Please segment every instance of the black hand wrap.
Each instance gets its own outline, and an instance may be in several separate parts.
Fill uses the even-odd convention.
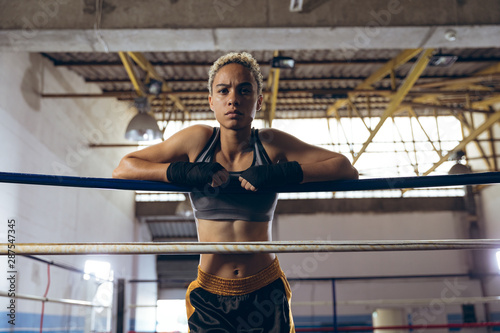
[[[246,180],[256,188],[271,188],[273,187],[291,184],[299,184],[303,179],[303,170],[298,162],[292,161],[294,162],[288,162],[269,165],[264,165],[251,167],[242,173],[241,177]]]
[[[166,172],[167,178],[170,182],[184,185],[195,186],[204,186],[207,184],[211,184],[213,175],[217,172],[224,169],[224,167],[218,163],[204,162],[197,162],[195,163],[178,161],[178,162],[171,163]]]

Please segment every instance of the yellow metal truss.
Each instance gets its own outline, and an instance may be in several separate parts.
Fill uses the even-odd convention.
[[[162,91],[167,94],[168,98],[173,101],[177,108],[183,111],[185,115],[189,117],[189,112],[178,97],[174,95],[168,93],[173,91],[171,87],[167,83],[161,75],[159,75],[154,67],[146,58],[142,53],[138,52],[127,52],[128,55],[146,72],[149,77],[162,82]]]
[[[375,127],[370,133],[369,138],[365,142],[360,150],[353,159],[353,164],[357,162],[362,154],[366,151],[366,149],[372,141],[387,119],[400,109],[400,104],[418,79],[426,67],[434,50],[432,49],[426,49],[420,54],[419,58],[410,71],[399,89],[393,96],[389,104]]]
[[[143,88],[142,84],[137,77],[132,63],[127,53],[123,52],[119,52],[119,56],[129,77],[130,81],[131,81],[138,96],[145,96],[144,88]]]
[[[397,68],[406,63],[420,53],[423,49],[419,48],[417,49],[409,49],[403,51],[380,68],[372,74],[363,82],[356,87],[355,90],[370,90],[375,89],[371,86],[375,83],[379,81],[388,75],[394,76],[394,72]],[[346,105],[349,99],[339,99],[327,109],[327,116],[331,116],[332,114],[336,113],[338,109]]]
[[[265,109],[265,114],[264,118],[268,127],[272,127],[272,123],[275,118],[276,114],[276,109],[278,93],[279,89],[280,69],[271,67],[269,73],[267,84],[267,86],[270,90],[270,95],[266,94]],[[275,50],[272,56],[276,57],[279,55],[279,51]]]
[[[466,145],[474,140],[481,134],[492,126],[500,120],[500,111],[497,111],[487,118],[480,126],[475,129],[455,147],[449,151],[446,155],[442,156],[440,160],[431,167],[430,169],[423,173],[424,176],[429,174],[432,172],[443,163],[447,161],[454,152],[465,148]]]

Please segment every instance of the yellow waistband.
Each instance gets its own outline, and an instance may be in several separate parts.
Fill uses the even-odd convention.
[[[278,259],[276,258],[271,265],[254,275],[245,278],[233,279],[222,278],[205,272],[198,267],[198,274],[197,281],[200,287],[214,294],[220,295],[231,296],[242,295],[250,293],[266,286],[284,275],[284,274],[279,265]]]

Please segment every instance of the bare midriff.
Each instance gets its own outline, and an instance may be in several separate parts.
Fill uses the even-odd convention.
[[[238,220],[230,221],[217,221],[198,219],[198,237],[200,242],[238,242],[267,241],[271,241],[271,222],[255,222]],[[251,254],[201,254],[200,267],[204,272],[224,278],[244,278],[255,274],[272,264],[276,256],[272,253],[255,253]]]

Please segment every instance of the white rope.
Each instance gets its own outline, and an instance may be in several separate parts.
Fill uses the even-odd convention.
[[[428,305],[440,298],[434,298],[432,299],[390,299],[368,300],[360,300],[338,301],[336,303],[337,305],[350,306],[369,306],[392,305]],[[442,303],[447,304],[465,304],[488,303],[500,302],[500,296],[490,296],[488,297],[456,297],[447,299]],[[333,301],[313,301],[307,302],[292,302],[292,306],[329,306],[333,305]]]
[[[493,249],[500,248],[500,239],[471,239],[466,240],[395,240],[373,241],[289,241],[267,242],[172,242],[164,243],[156,242],[140,243],[63,243],[17,243],[15,249],[15,253],[20,255],[37,254],[55,255],[96,254],[192,254],[209,253],[213,254],[234,253],[240,254],[247,253],[285,253],[308,252],[354,252],[377,251],[411,251],[434,250]],[[8,243],[0,244],[0,255],[8,254]]]
[[[53,298],[49,298],[40,296],[21,294],[16,293],[14,296],[4,291],[0,291],[0,297],[7,297],[11,298],[29,300],[45,302],[61,303],[62,304],[82,306],[91,307],[97,307],[108,308],[111,306],[106,306],[97,304],[87,301],[67,299]]]

